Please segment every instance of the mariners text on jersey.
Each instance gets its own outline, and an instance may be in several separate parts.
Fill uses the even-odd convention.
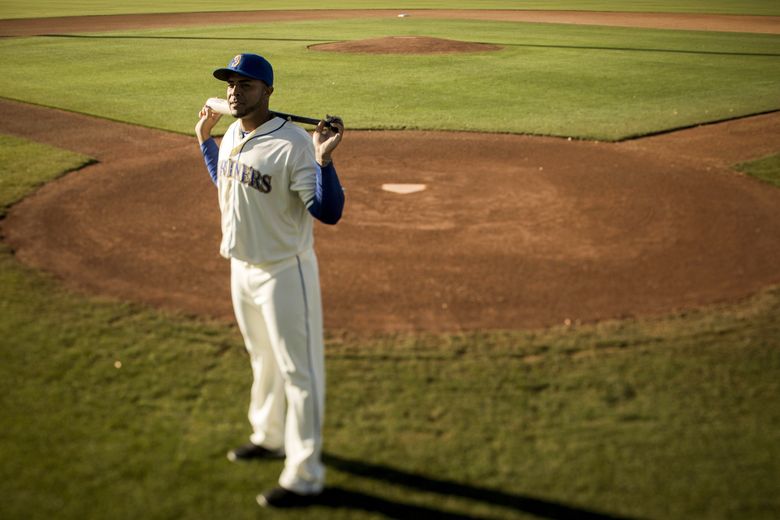
[[[272,188],[271,182],[273,177],[261,173],[250,166],[230,159],[218,162],[218,176],[230,179],[235,179],[239,182],[263,193],[270,193]]]

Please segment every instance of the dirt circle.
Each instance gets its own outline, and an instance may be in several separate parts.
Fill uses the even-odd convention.
[[[315,235],[321,270],[326,327],[360,332],[528,328],[633,315],[651,315],[744,297],[780,281],[780,190],[733,172],[729,165],[780,150],[780,112],[646,139],[615,144],[522,136],[432,132],[350,132],[339,149],[338,168],[348,196],[343,220],[335,227],[317,225]],[[83,291],[231,320],[227,261],[218,256],[219,222],[216,198],[194,138],[1,100],[0,131],[88,154],[100,162],[52,182],[13,208],[3,224],[4,235],[22,262],[52,272],[70,286]],[[426,184],[425,190],[405,195],[382,190],[385,183]]]
[[[421,36],[395,36],[370,39],[309,45],[309,50],[334,52],[355,53],[390,54],[441,54],[498,51],[503,47],[497,45],[473,42],[468,42]]]

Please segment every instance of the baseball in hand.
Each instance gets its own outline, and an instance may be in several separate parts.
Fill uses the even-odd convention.
[[[206,105],[216,112],[222,114],[229,115],[231,114],[229,104],[227,100],[219,98],[213,97],[206,100]]]

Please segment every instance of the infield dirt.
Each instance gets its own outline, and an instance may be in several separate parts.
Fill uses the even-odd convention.
[[[561,23],[688,30],[769,33],[780,34],[780,16],[721,15],[669,13],[630,13],[616,12],[520,10],[387,10],[380,9],[362,10],[330,10],[263,11],[118,15],[61,17],[9,20],[0,20],[0,36],[22,36],[184,26],[326,19],[379,18],[396,17],[400,14],[408,14],[414,18],[437,19],[454,19],[551,23]]]
[[[321,266],[326,328],[363,332],[428,330],[437,331],[532,327],[637,315],[653,315],[746,297],[764,287],[780,283],[780,191],[730,170],[733,164],[777,152],[780,148],[780,114],[773,113],[616,144],[521,136],[425,132],[348,132],[338,156],[338,170],[348,194],[344,220],[336,227],[316,226],[316,243]],[[227,262],[218,256],[219,226],[216,196],[193,138],[2,100],[0,131],[90,155],[100,162],[47,185],[12,209],[1,225],[4,236],[22,262],[46,270],[78,290],[231,320]],[[383,183],[426,183],[427,190],[403,196],[381,190]]]

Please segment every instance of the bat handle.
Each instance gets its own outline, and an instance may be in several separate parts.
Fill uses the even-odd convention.
[[[320,120],[318,119],[301,116],[280,112],[275,111],[271,111],[272,115],[294,122],[306,124],[317,125]]]
[[[311,118],[297,115],[274,111],[270,111],[271,115],[278,117],[294,122],[305,124],[316,125],[320,123],[320,119]],[[338,133],[338,128],[331,123],[342,120],[338,117],[328,115],[325,119],[325,124]]]

